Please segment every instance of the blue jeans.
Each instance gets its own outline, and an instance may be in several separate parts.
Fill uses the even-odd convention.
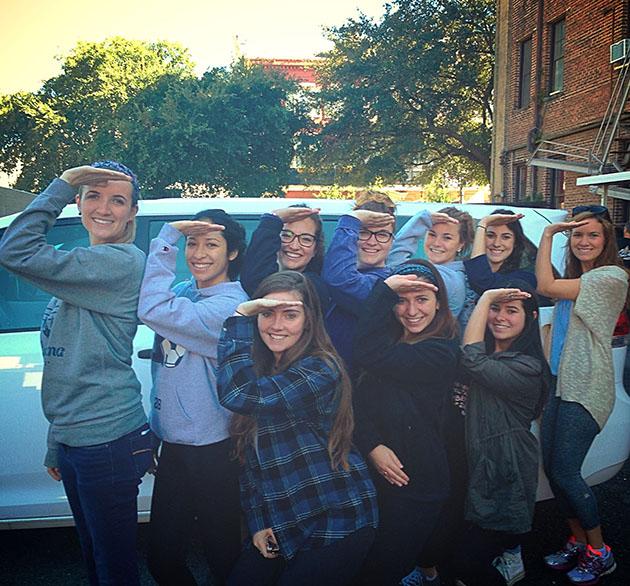
[[[600,522],[596,497],[581,475],[581,467],[593,441],[600,430],[598,424],[587,410],[579,403],[562,400],[558,397],[552,397],[546,406],[542,421],[541,432],[541,444],[544,469],[561,512],[567,518],[577,518],[583,529],[589,530],[598,526]]]
[[[59,451],[59,466],[65,491],[72,511],[79,536],[82,552],[87,567],[90,584],[97,586],[139,585],[136,549],[137,525],[137,501],[138,487],[143,476],[153,462],[154,436],[146,425],[109,443],[82,447],[73,447],[61,444]]]

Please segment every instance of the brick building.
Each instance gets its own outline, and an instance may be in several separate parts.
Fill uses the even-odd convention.
[[[497,202],[537,201],[555,207],[570,208],[579,203],[598,203],[605,199],[618,223],[628,218],[629,184],[618,171],[630,170],[630,108],[628,104],[630,85],[630,42],[619,42],[630,37],[629,0],[497,0],[497,56],[495,70],[495,124],[493,142],[492,197]],[[576,185],[576,179],[614,173],[620,179],[589,180],[593,187]],[[611,53],[617,59],[612,63]]]

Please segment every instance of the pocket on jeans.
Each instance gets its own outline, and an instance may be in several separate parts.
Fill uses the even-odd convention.
[[[139,431],[137,435],[131,438],[131,454],[137,475],[141,477],[154,466],[154,449],[156,445],[156,437],[150,429],[148,430]]]

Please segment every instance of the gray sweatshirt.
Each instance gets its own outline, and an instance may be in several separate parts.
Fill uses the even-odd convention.
[[[132,345],[137,326],[137,303],[145,256],[134,244],[103,244],[64,251],[46,243],[46,234],[65,205],[73,201],[77,190],[61,179],[56,179],[8,227],[0,243],[0,264],[53,296],[43,316],[41,338],[44,361],[42,385],[42,400],[44,413],[50,423],[45,466],[57,466],[57,443],[73,446],[96,445],[117,439],[147,423],[141,400],[140,385],[131,366]]]
[[[175,245],[182,236],[180,232],[166,223],[151,244],[141,291],[138,314],[141,320],[156,332],[152,356],[153,385],[151,399],[150,423],[153,431],[166,442],[188,445],[206,445],[227,439],[231,412],[219,404],[216,388],[217,347],[224,320],[233,314],[240,303],[249,299],[239,282],[224,282],[211,287],[198,289],[194,279],[182,282],[171,288],[175,273],[178,249]]]

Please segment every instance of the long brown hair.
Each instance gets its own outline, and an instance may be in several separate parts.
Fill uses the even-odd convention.
[[[614,231],[612,223],[600,215],[590,212],[581,212],[570,219],[577,222],[593,218],[601,224],[605,241],[604,248],[601,254],[595,259],[593,268],[611,265],[624,267],[618,253]],[[571,236],[570,234],[567,244],[567,249],[565,271],[565,278],[578,278],[583,274],[582,265],[571,249]]]
[[[273,354],[261,339],[257,327],[255,329],[252,353],[255,371],[258,376],[267,376],[286,370],[295,362],[306,356],[315,356],[324,360],[328,365],[339,373],[339,380],[335,399],[337,407],[333,424],[328,440],[328,449],[331,465],[334,470],[341,465],[344,469],[348,468],[347,456],[350,449],[354,424],[351,392],[351,384],[340,357],[334,348],[324,327],[323,317],[317,293],[307,277],[297,271],[282,271],[270,275],[262,281],[253,296],[254,299],[281,292],[296,292],[302,302],[305,315],[304,331],[297,343],[283,353],[280,361],[276,364]],[[236,443],[236,456],[243,462],[246,448],[253,444],[257,429],[257,421],[252,417],[238,414],[233,417],[231,425],[231,433]]]
[[[594,218],[601,224],[605,242],[602,252],[594,261],[593,268],[612,265],[621,267],[630,279],[630,273],[624,266],[618,252],[613,224],[607,218],[595,213],[586,211],[575,215],[570,219],[577,222]],[[567,249],[565,269],[565,278],[580,278],[583,272],[581,263],[571,249],[571,234],[566,245]],[[626,299],[624,307],[626,311],[630,308],[630,286],[626,294]]]
[[[416,336],[411,341],[415,343],[431,338],[438,338],[453,339],[458,336],[459,330],[457,321],[450,310],[448,303],[448,296],[444,282],[439,272],[433,264],[423,259],[409,259],[403,264],[395,268],[394,274],[410,274],[410,268],[414,266],[423,267],[429,270],[432,277],[424,276],[419,271],[417,274],[420,280],[433,283],[439,288],[436,294],[439,308],[430,324]],[[392,315],[394,324],[393,329],[399,340],[403,335],[403,325]]]

